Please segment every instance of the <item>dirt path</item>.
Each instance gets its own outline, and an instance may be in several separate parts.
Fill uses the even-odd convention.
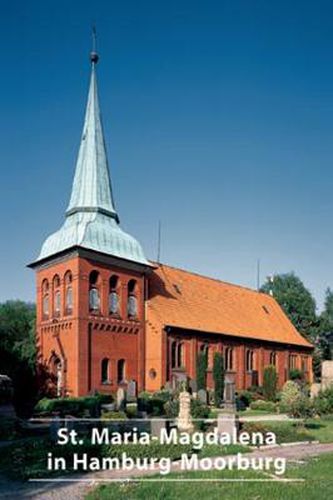
[[[25,483],[12,481],[10,482],[0,477],[0,498],[9,499],[23,499],[28,498],[36,500],[75,500],[82,500],[90,489],[96,486],[101,479],[126,479],[129,474],[125,471],[105,471],[101,472],[91,473],[79,476],[75,476],[75,482],[68,478],[65,482]],[[323,444],[304,444],[288,446],[279,446],[274,448],[258,450],[251,453],[244,454],[243,456],[254,457],[279,457],[291,460],[305,459],[311,457],[324,453],[333,453],[333,443]],[[139,477],[147,474],[140,471],[133,471],[131,477]],[[172,466],[173,473],[179,471],[179,464],[175,463]],[[157,469],[148,473],[149,474],[156,474]]]

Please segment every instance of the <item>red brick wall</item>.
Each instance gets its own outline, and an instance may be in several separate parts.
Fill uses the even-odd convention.
[[[41,362],[48,364],[53,351],[59,356],[66,355],[66,394],[75,396],[84,395],[94,390],[107,393],[115,392],[118,386],[117,379],[117,363],[119,359],[125,359],[125,375],[127,380],[137,380],[138,390],[143,390],[144,359],[144,277],[138,273],[124,269],[115,268],[80,257],[75,257],[64,262],[56,263],[37,272],[37,340]],[[100,274],[99,286],[101,303],[100,314],[89,312],[89,274],[96,269]],[[109,314],[108,307],[109,279],[115,273],[119,279],[118,293],[120,300],[120,315],[116,318]],[[136,294],[138,306],[138,314],[136,320],[127,318],[127,284],[132,278],[137,281]],[[65,295],[64,274],[69,270],[73,273],[73,313],[69,316],[64,315]],[[53,303],[52,281],[57,273],[60,277],[60,290],[62,299],[60,316],[55,318]],[[49,281],[50,311],[48,320],[42,317],[42,283],[45,278]],[[104,357],[110,359],[110,384],[101,384],[101,362]],[[91,328],[91,340],[89,340],[89,328]]]

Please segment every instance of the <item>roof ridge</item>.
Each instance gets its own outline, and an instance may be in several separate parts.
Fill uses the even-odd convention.
[[[202,274],[197,272],[191,271],[178,267],[167,264],[154,262],[155,261],[149,261],[153,264],[158,266],[159,267],[166,267],[179,271],[192,275],[202,278],[208,279],[215,282],[220,283],[238,288],[260,295],[264,295],[268,297],[271,297],[267,294],[256,290],[247,286],[237,284],[233,283],[217,278],[216,278]]]

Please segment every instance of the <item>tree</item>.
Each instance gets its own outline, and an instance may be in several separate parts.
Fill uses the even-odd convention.
[[[36,376],[36,357],[35,334],[35,306],[21,301],[8,301],[0,305],[0,365],[1,373],[7,375],[12,378],[14,386],[14,405],[19,416],[28,416],[35,403],[35,398],[37,393]]]
[[[316,340],[316,345],[321,354],[321,359],[332,359],[333,332],[333,293],[331,289],[327,287],[324,306],[324,310],[319,317],[318,334]]]
[[[265,293],[272,291],[274,297],[280,305],[293,324],[299,332],[307,337],[310,341],[315,339],[317,328],[316,305],[315,301],[311,294],[304,285],[302,281],[293,273],[274,275],[273,283],[267,280],[260,290]]]
[[[270,365],[266,367],[265,366],[263,377],[263,391],[265,399],[269,401],[275,401],[276,399],[277,383],[278,379],[277,372],[275,366],[271,365]]]
[[[224,359],[222,354],[218,352],[214,353],[213,368],[214,390],[215,407],[220,407],[222,403],[224,394]]]
[[[196,365],[197,371],[197,388],[198,390],[202,389],[206,389],[206,380],[207,360],[207,356],[206,352],[199,352],[197,358],[197,367]]]

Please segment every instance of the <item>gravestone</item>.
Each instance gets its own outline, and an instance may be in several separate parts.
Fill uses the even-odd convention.
[[[127,387],[127,401],[130,402],[135,402],[137,397],[137,385],[135,380],[130,380]]]
[[[166,428],[167,423],[165,419],[158,418],[154,419],[154,418],[150,420],[150,426],[151,436],[156,437],[160,440],[160,436],[161,430]]]
[[[238,428],[239,427],[238,422],[238,418],[235,413],[233,413],[229,411],[224,411],[222,410],[218,412],[217,423],[218,432],[219,434],[223,433],[227,433],[231,436],[237,436]]]
[[[333,361],[329,360],[325,360],[327,361],[323,361],[322,366],[321,388],[323,390],[330,387],[333,383]]]
[[[117,409],[120,410],[125,410],[126,396],[125,390],[121,387],[119,387],[116,394],[116,399]]]
[[[192,394],[196,394],[197,392],[197,383],[195,379],[191,379],[189,383],[189,387],[192,393]]]
[[[235,382],[233,377],[228,376],[227,375],[225,379],[224,394],[224,407],[225,409],[230,411],[235,412],[236,408],[235,386]]]
[[[207,391],[203,389],[200,389],[198,392],[198,398],[200,401],[202,403],[206,405],[207,403]]]
[[[190,394],[186,391],[182,391],[179,396],[179,412],[178,417],[176,421],[178,430],[181,432],[193,432],[194,428],[190,411],[191,409],[191,398]]]

